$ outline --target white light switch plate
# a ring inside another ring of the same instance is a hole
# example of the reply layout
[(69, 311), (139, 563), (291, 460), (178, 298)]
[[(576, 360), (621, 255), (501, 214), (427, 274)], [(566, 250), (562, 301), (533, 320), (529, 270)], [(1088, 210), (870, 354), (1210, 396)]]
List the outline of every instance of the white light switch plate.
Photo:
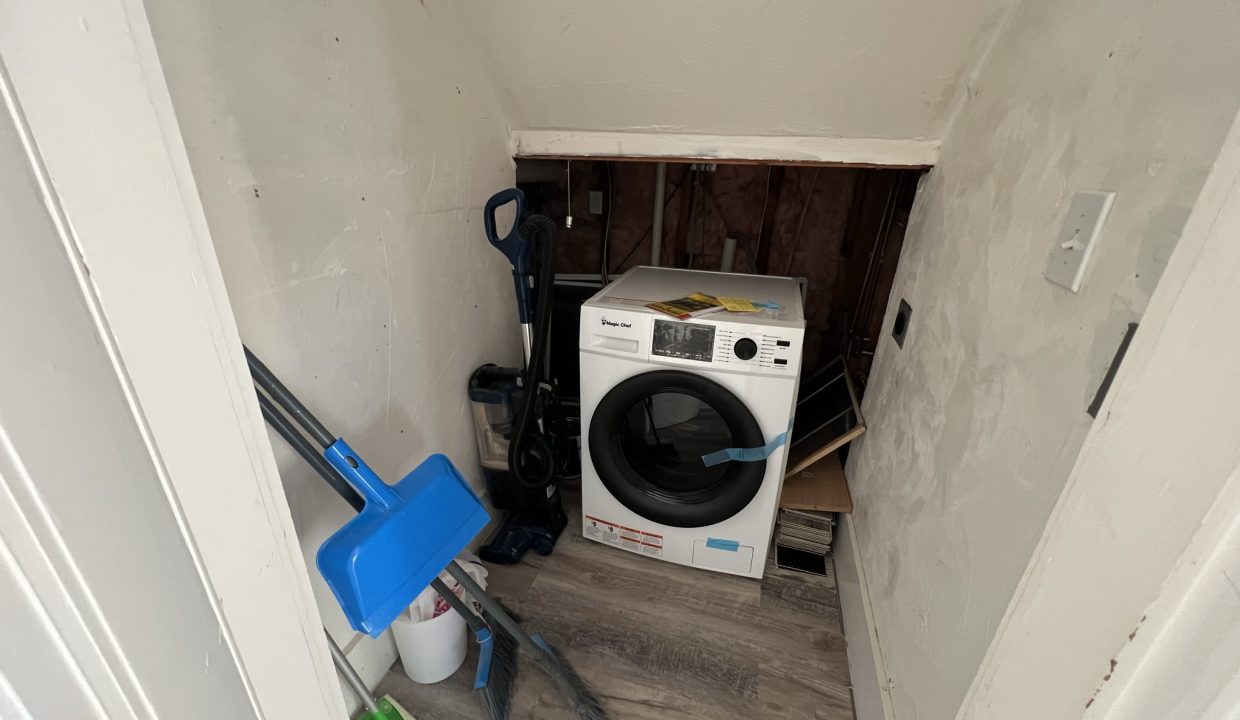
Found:
[(1088, 261), (1092, 253), (1094, 245), (1113, 203), (1115, 193), (1108, 191), (1079, 191), (1074, 194), (1056, 244), (1051, 253), (1045, 276), (1048, 280), (1073, 292), (1079, 291)]

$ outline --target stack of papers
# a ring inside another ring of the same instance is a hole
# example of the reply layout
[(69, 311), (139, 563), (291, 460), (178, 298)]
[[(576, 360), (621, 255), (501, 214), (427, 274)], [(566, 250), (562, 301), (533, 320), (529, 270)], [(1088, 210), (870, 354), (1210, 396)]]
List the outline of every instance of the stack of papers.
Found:
[(778, 305), (769, 302), (757, 304), (747, 298), (735, 297), (712, 296), (704, 293), (693, 293), (687, 296), (673, 300), (648, 303), (644, 306), (682, 320), (722, 310), (740, 313), (754, 313), (764, 309), (778, 309)]
[(776, 541), (777, 545), (820, 555), (825, 555), (830, 552), (832, 544), (834, 519), (832, 513), (781, 509), (779, 525)]

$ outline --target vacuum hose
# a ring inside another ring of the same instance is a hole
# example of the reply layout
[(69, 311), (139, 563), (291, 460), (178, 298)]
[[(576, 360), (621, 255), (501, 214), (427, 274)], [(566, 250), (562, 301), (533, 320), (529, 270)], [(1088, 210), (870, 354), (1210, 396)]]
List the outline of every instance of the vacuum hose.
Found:
[(548, 437), (538, 429), (535, 415), (552, 313), (552, 288), (554, 280), (557, 227), (549, 217), (542, 215), (531, 215), (520, 226), (518, 230), (522, 237), (533, 246), (538, 255), (535, 287), (537, 294), (530, 354), (524, 376), (524, 402), (519, 411), (514, 433), (509, 444), (508, 461), (512, 473), (519, 483), (527, 488), (536, 489), (546, 487), (554, 480), (557, 468), (554, 449)]

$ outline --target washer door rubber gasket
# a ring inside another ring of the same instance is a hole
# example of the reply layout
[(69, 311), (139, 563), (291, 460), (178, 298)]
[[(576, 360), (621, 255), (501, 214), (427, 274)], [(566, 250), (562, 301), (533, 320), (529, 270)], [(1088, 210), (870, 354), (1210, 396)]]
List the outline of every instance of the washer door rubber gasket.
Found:
[(704, 527), (724, 521), (744, 509), (757, 494), (765, 477), (767, 461), (731, 462), (718, 481), (708, 488), (688, 493), (672, 492), (653, 483), (632, 467), (620, 445), (627, 414), (647, 397), (660, 393), (677, 393), (693, 397), (712, 407), (728, 427), (736, 447), (760, 447), (766, 442), (756, 420), (744, 402), (722, 385), (700, 375), (678, 370), (656, 370), (633, 376), (617, 384), (603, 397), (590, 419), (589, 442), (591, 461), (608, 491), (627, 508), (649, 520), (672, 527)]

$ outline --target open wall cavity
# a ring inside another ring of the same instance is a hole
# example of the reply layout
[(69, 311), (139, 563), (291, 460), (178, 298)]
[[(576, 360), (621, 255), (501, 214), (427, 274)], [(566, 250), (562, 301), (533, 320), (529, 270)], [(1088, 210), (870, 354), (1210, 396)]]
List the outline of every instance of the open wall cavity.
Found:
[[(531, 210), (552, 216), (561, 227), (557, 270), (562, 274), (611, 279), (640, 264), (805, 278), (807, 333), (803, 366), (808, 374), (843, 354), (857, 379), (864, 380), (876, 345), (920, 172), (915, 169), (676, 161), (660, 162), (601, 159), (517, 159), (518, 183), (526, 194)], [(565, 348), (564, 354), (575, 351), (575, 335)]]

